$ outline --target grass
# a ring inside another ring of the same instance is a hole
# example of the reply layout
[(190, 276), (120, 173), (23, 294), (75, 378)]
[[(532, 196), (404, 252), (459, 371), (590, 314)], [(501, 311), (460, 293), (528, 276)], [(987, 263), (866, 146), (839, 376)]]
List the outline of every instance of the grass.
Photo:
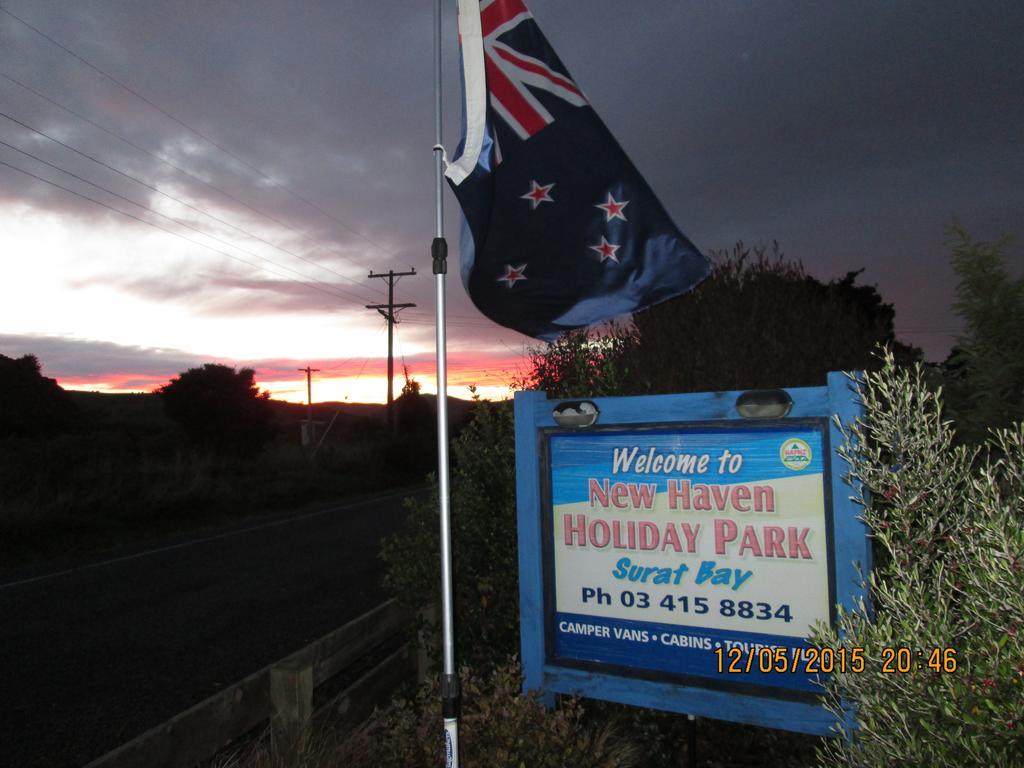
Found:
[(278, 435), (261, 454), (251, 459), (198, 453), (190, 447), (174, 423), (165, 418), (158, 396), (72, 393), (83, 417), (73, 432), (49, 437), (0, 439), (0, 567), (8, 568), (56, 558), (62, 558), (216, 524), (243, 517), (420, 481), (430, 464), (409, 456), (410, 447), (428, 442), (417, 438), (392, 441), (382, 429), (382, 410), (366, 411), (331, 430), (313, 462), (299, 443), (298, 414), (305, 412), (280, 403)]

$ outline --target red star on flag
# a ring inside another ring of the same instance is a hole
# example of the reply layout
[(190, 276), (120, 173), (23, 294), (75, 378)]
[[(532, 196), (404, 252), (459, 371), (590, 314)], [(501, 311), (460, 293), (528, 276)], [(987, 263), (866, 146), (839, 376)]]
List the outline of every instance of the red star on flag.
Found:
[(600, 255), (602, 264), (605, 260), (610, 259), (618, 263), (618, 259), (615, 252), (622, 246), (609, 243), (603, 235), (600, 244), (589, 246), (590, 249), (595, 251)]
[(606, 222), (610, 222), (613, 218), (618, 218), (626, 222), (626, 218), (622, 212), (625, 207), (629, 204), (629, 200), (620, 201), (616, 201), (609, 192), (607, 200), (604, 204), (596, 204), (595, 207), (604, 210), (606, 214)]
[(533, 211), (543, 202), (554, 202), (549, 193), (555, 184), (540, 185), (534, 179), (531, 183), (531, 189), (520, 198), (530, 200)]
[(529, 279), (523, 274), (528, 264), (524, 263), (516, 266), (505, 264), (506, 273), (497, 279), (498, 282), (506, 282), (508, 288), (511, 289), (517, 281)]

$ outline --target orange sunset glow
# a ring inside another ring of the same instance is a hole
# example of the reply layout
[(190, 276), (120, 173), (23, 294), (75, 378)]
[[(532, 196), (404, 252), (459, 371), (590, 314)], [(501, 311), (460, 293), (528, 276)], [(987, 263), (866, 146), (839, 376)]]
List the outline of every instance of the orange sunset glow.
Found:
[[(321, 370), (313, 374), (313, 402), (347, 402), (384, 403), (387, 391), (386, 358), (367, 358), (355, 361), (313, 360), (308, 364)], [(523, 357), (510, 355), (505, 357), (477, 358), (450, 358), (448, 364), (448, 390), (450, 395), (467, 399), (475, 395), (488, 400), (502, 400), (511, 396), (515, 379), (522, 375)], [(152, 392), (167, 383), (169, 377), (120, 371), (102, 373), (91, 376), (58, 377), (60, 385), (69, 390), (115, 393)], [(280, 361), (272, 365), (264, 362), (254, 367), (257, 385), (277, 400), (299, 403), (307, 402), (306, 377), (298, 368), (299, 361)], [(409, 377), (420, 383), (422, 392), (436, 395), (436, 367), (433, 360), (407, 361)], [(393, 395), (398, 396), (404, 383), (402, 360), (397, 360)], [(249, 367), (230, 361), (207, 361)]]

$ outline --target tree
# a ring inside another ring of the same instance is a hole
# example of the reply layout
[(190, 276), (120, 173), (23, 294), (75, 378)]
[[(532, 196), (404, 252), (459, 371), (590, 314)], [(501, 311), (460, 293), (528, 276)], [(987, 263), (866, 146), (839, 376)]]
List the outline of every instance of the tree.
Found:
[(1006, 268), (1009, 237), (1005, 235), (994, 242), (976, 242), (960, 227), (954, 224), (949, 231), (953, 266), (959, 278), (954, 309), (964, 322), (965, 331), (946, 363), (949, 394), (950, 411), (956, 422), (959, 436), (970, 441), (983, 440), (988, 429), (1004, 427), (1024, 419), (1024, 278), (1012, 279)]
[(417, 434), (430, 434), (436, 431), (436, 422), (434, 409), (428, 399), (423, 396), (420, 391), (421, 387), (420, 383), (409, 376), (408, 368), (404, 368), (405, 380), (400, 397), (395, 401), (397, 432), (402, 435)]
[(15, 359), (0, 354), (0, 437), (22, 437), (46, 435), (62, 431), (73, 425), (78, 417), (78, 410), (68, 394), (53, 379), (42, 376), (39, 360), (31, 354)]
[(189, 369), (158, 390), (168, 417), (180, 424), (190, 440), (200, 449), (214, 452), (252, 455), (259, 452), (274, 433), (273, 414), (268, 392), (260, 393), (254, 381), (254, 372), (251, 368), (238, 370), (221, 364), (206, 364), (201, 367)]
[(418, 396), (421, 394), (421, 387), (420, 383), (409, 375), (409, 371), (407, 366), (403, 366), (403, 370), (405, 382), (402, 388), (401, 395)]

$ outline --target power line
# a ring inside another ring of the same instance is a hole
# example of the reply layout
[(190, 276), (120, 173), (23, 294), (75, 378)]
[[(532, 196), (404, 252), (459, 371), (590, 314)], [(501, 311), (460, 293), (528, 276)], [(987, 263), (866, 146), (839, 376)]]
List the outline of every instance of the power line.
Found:
[[(488, 320), (485, 316), (480, 315), (468, 316), (450, 313), (446, 313), (447, 318), (467, 321), (476, 323), (483, 326), (493, 327), (495, 325), (493, 321)], [(405, 316), (412, 318), (426, 320), (430, 322), (434, 321), (434, 315), (421, 312), (410, 312)]]
[[(328, 368), (323, 369), (321, 373), (327, 374), (339, 370), (347, 365), (348, 361)], [(384, 326), (379, 326), (371, 340), (376, 340), (377, 336), (381, 335), (384, 330)], [(368, 361), (373, 356), (366, 356), (363, 362), (363, 366), (360, 370), (360, 376)]]
[[(470, 328), (495, 329), (495, 324), (491, 323), (473, 321), (448, 318), (446, 323), (450, 325)], [(424, 325), (429, 326), (433, 325), (433, 318), (411, 317), (405, 318), (405, 322), (414, 325)]]
[[(4, 72), (0, 71), (0, 76), (32, 94), (141, 152), (197, 183), (220, 194), (271, 222), (308, 240), (313, 240), (308, 234), (249, 204), (230, 193), (193, 174), (186, 169), (141, 146), (44, 94)], [(266, 243), (283, 252), (301, 259), (307, 259), (228, 222), (204, 210), (197, 209), (211, 218), (244, 233), (248, 236)], [(375, 292), (382, 293), (379, 289), (372, 288), (319, 263), (309, 260), (310, 262), (347, 280)], [(360, 266), (342, 254), (335, 253), (337, 257), (355, 266)], [(313, 241), (318, 246), (332, 250), (329, 246)], [(60, 142), (52, 137), (46, 136), (52, 140)]]
[(132, 88), (39, 29), (0, 5), (0, 10), (62, 50), (83, 64), (128, 92), (169, 119), (191, 132), (212, 146), (259, 176), (272, 185), (281, 187), (297, 199), (318, 211), (387, 255), (394, 256), (395, 254), (315, 203), (300, 195), (284, 182), (272, 178), (256, 167), (230, 151), (197, 129), (167, 111)]
[[(360, 369), (353, 382), (353, 383), (357, 382), (362, 376), (368, 363), (372, 356), (368, 356), (364, 357), (362, 365)], [(383, 331), (383, 325), (379, 330), (379, 331)]]
[[(330, 272), (360, 287), (366, 287), (357, 281), (309, 259), (282, 248), (262, 238), (232, 224), (109, 164), (58, 139), (0, 110), (0, 116), (94, 163), (196, 212), (207, 216), (252, 238), (262, 242), (294, 257)], [(91, 185), (141, 207), (145, 207), (158, 215), (164, 215), (78, 176), (63, 168), (55, 165), (9, 144), (4, 145)], [(190, 226), (176, 219), (170, 219), (177, 223), (225, 244), (262, 259), (314, 281), (320, 282), (286, 266), (246, 250), (237, 245)], [(364, 301), (365, 297), (356, 297), (360, 301)]]
[(404, 349), (401, 340), (400, 331), (396, 323), (395, 332), (396, 338), (403, 367), (403, 373), (407, 378), (408, 374), (408, 368), (404, 353)]
[[(268, 176), (259, 169), (233, 153), (197, 129), (168, 112), (157, 104), (115, 77), (94, 64), (41, 30), (1, 5), (0, 10), (12, 18), (65, 52), (102, 76), (128, 92), (165, 116), (193, 133), (214, 147), (272, 184), (283, 188), (298, 199), (316, 209), (336, 222), (351, 232), (385, 253), (390, 253), (386, 248), (350, 226), (345, 222), (300, 195), (283, 182), (275, 180)], [(260, 215), (266, 217), (270, 220), (293, 231), (297, 231), (285, 223), (253, 207), (227, 192), (195, 176), (179, 166), (140, 146), (83, 115), (71, 109), (31, 87), (4, 73), (0, 72), (0, 76), (59, 108), (79, 118), (100, 130), (115, 137), (136, 149), (152, 157), (162, 163), (198, 182), (220, 193)], [(8, 116), (4, 115), (15, 122), (48, 138), (85, 157), (158, 193), (173, 199), (177, 202), (240, 232), (292, 256), (329, 271), (361, 287), (378, 292), (376, 289), (368, 288), (346, 276), (331, 269), (292, 252), (230, 223), (208, 212), (190, 204), (119, 170), (62, 142)], [(465, 318), (466, 322), (459, 323), (457, 316), (453, 318), (452, 325), (486, 328), (493, 327), (489, 323), (476, 321), (470, 318)], [(295, 271), (278, 263), (255, 254), (250, 254), (290, 271)], [(79, 195), (93, 202), (101, 203), (85, 196)], [(137, 217), (132, 217), (151, 225), (151, 223)], [(110, 208), (125, 215), (130, 215), (116, 209)], [(213, 236), (201, 231), (199, 232), (209, 237)], [(196, 243), (189, 238), (182, 238), (190, 242)], [(76, 194), (74, 190), (64, 190)], [(128, 201), (135, 205), (141, 205), (132, 201)], [(179, 224), (185, 226), (182, 222), (174, 221)], [(240, 248), (236, 245), (228, 244), (233, 247)], [(52, 183), (44, 179), (39, 179), (45, 182)], [(160, 214), (148, 208), (153, 213)], [(219, 253), (216, 249), (210, 249)], [(244, 263), (250, 263), (239, 259)]]
[(304, 274), (228, 241), (206, 232), (196, 227), (155, 210), (149, 206), (138, 202), (54, 164), (1, 140), (0, 145), (6, 147), (112, 196), (143, 209), (159, 217), (223, 244), (236, 249), (250, 256), (260, 259), (306, 279), (295, 281), (311, 287), (324, 286), (340, 298), (349, 297), (358, 301), (364, 301), (363, 297), (358, 296), (326, 283), (310, 278)]
[[(348, 387), (352, 388), (361, 379), (368, 363), (372, 356), (368, 355), (362, 359), (362, 364), (356, 376), (350, 379)], [(320, 371), (325, 374), (338, 370), (346, 364), (342, 364)], [(384, 327), (380, 325), (374, 338), (382, 332), (383, 332)]]
[(265, 271), (287, 280), (298, 283), (330, 295), (335, 298), (339, 298), (337, 293), (321, 288), (317, 285), (300, 281), (264, 266), (249, 261), (178, 233), (135, 215), (127, 212), (77, 191), (37, 175), (0, 159), (0, 166), (6, 167), (71, 194), (108, 209), (112, 211), (199, 246), (218, 254), (240, 262), (256, 269)]
[(240, 164), (259, 174), (263, 175), (260, 171), (232, 153), (198, 130), (173, 115), (126, 84), (31, 24), (1, 5), (0, 10), (86, 66), (131, 94), (166, 117), (193, 133)]
[[(450, 319), (463, 320), (468, 321), (487, 326), (493, 326), (494, 323), (479, 315), (475, 316), (469, 316), (447, 313), (446, 317)], [(422, 320), (426, 320), (431, 322), (435, 319), (433, 315), (419, 312), (412, 312), (407, 314), (407, 317)]]
[[(462, 321), (455, 319), (448, 319), (446, 325), (458, 327), (482, 329), (494, 329), (494, 323), (481, 323), (469, 321)], [(429, 326), (433, 324), (430, 319), (408, 318), (404, 320), (408, 324), (423, 326)]]

